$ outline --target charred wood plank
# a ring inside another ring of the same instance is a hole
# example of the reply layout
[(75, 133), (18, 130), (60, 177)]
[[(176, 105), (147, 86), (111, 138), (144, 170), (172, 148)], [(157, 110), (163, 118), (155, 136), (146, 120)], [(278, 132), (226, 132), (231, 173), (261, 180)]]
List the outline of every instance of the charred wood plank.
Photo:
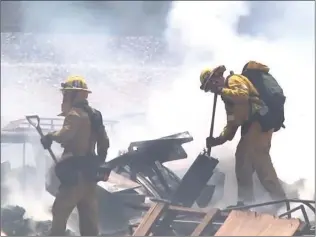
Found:
[(215, 236), (293, 236), (300, 226), (300, 219), (284, 219), (280, 218), (267, 214), (261, 214), (254, 212), (248, 211), (244, 211), (232, 210), (228, 217), (224, 223), (216, 233)]
[(175, 206), (171, 205), (170, 207), (169, 205), (169, 210), (172, 211), (177, 211), (179, 215), (180, 214), (194, 214), (203, 216), (204, 215), (208, 212), (208, 209), (192, 208), (177, 206)]
[(212, 221), (216, 215), (219, 211), (219, 209), (211, 209), (205, 216), (198, 226), (196, 228), (192, 233), (191, 236), (201, 236), (206, 229)]
[(169, 204), (161, 203), (157, 203), (153, 205), (145, 215), (137, 228), (133, 234), (133, 236), (148, 236), (150, 233), (152, 228), (156, 223), (164, 212), (168, 205)]

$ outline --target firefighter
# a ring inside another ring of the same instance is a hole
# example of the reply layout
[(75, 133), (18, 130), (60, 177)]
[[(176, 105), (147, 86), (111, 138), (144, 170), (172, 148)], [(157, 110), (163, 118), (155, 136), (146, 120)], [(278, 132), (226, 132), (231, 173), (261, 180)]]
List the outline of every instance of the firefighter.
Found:
[(258, 177), (263, 186), (274, 200), (285, 199), (285, 193), (280, 183), (272, 163), (270, 155), (271, 140), (274, 131), (273, 129), (263, 132), (260, 123), (255, 119), (255, 115), (261, 112), (266, 108), (263, 102), (259, 99), (259, 95), (257, 90), (249, 80), (244, 76), (231, 73), (231, 75), (224, 79), (225, 66), (220, 66), (214, 69), (206, 69), (201, 72), (200, 77), (201, 86), (200, 89), (206, 92), (216, 93), (221, 96), (225, 106), (227, 117), (227, 123), (222, 132), (218, 137), (209, 137), (206, 139), (207, 147), (213, 147), (221, 145), (227, 141), (231, 141), (234, 137), (238, 128), (241, 126), (241, 138), (237, 147), (235, 155), (236, 160), (235, 167), (238, 189), (238, 201), (237, 205), (242, 205), (254, 202), (253, 183), (253, 174), (255, 170)]
[[(60, 143), (64, 150), (60, 159), (55, 168), (56, 174), (61, 182), (59, 189), (52, 207), (52, 213), (53, 217), (52, 224), (51, 235), (56, 236), (60, 236), (65, 235), (67, 221), (74, 208), (77, 207), (79, 218), (80, 235), (84, 236), (94, 236), (98, 235), (98, 227), (97, 198), (96, 194), (97, 182), (85, 175), (84, 171), (84, 167), (77, 166), (79, 159), (84, 161), (88, 164), (92, 163), (92, 157), (87, 154), (95, 154), (94, 150), (97, 145), (98, 153), (105, 160), (109, 146), (109, 141), (105, 129), (95, 132), (92, 128), (92, 123), (86, 108), (91, 108), (88, 104), (87, 97), (90, 92), (83, 77), (79, 76), (69, 76), (65, 82), (61, 84), (61, 90), (63, 97), (61, 108), (62, 112), (61, 115), (65, 117), (62, 129), (59, 131), (49, 133), (42, 138), (41, 141), (45, 149), (51, 146), (52, 141)], [(66, 170), (65, 165), (68, 160), (70, 165)], [(64, 169), (63, 173), (60, 171)]]

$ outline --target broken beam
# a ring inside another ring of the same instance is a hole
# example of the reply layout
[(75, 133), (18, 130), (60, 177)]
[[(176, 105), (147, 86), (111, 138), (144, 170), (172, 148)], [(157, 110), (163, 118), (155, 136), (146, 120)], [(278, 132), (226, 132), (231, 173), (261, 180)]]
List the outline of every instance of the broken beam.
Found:
[(205, 216), (200, 223), (192, 233), (191, 236), (201, 236), (205, 230), (213, 220), (216, 214), (219, 213), (219, 209), (211, 209)]
[(150, 233), (153, 226), (161, 216), (168, 205), (169, 204), (161, 203), (157, 203), (153, 205), (145, 215), (137, 228), (133, 234), (133, 236), (148, 236)]

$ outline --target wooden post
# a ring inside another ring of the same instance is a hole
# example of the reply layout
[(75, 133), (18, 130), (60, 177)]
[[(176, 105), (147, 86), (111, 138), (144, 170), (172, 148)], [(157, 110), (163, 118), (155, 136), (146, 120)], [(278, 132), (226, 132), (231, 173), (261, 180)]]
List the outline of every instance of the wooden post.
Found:
[(202, 220), (201, 222), (192, 233), (191, 236), (201, 236), (215, 216), (219, 211), (219, 209), (211, 209), (205, 216)]
[(155, 203), (144, 216), (141, 222), (133, 234), (133, 236), (146, 236), (150, 235), (153, 225), (156, 224), (156, 223), (164, 212), (165, 209), (167, 208), (168, 204), (164, 203)]

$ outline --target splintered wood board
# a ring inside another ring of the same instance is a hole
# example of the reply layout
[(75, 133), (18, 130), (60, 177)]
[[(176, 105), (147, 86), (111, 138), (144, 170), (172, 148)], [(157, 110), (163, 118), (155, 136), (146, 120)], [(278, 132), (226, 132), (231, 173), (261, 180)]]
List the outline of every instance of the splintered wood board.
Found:
[(267, 214), (260, 214), (255, 212), (247, 211), (243, 211), (233, 210), (229, 215), (223, 224), (220, 228), (216, 233), (215, 236), (293, 236), (299, 227), (300, 223), (299, 219), (286, 219), (280, 218)]

